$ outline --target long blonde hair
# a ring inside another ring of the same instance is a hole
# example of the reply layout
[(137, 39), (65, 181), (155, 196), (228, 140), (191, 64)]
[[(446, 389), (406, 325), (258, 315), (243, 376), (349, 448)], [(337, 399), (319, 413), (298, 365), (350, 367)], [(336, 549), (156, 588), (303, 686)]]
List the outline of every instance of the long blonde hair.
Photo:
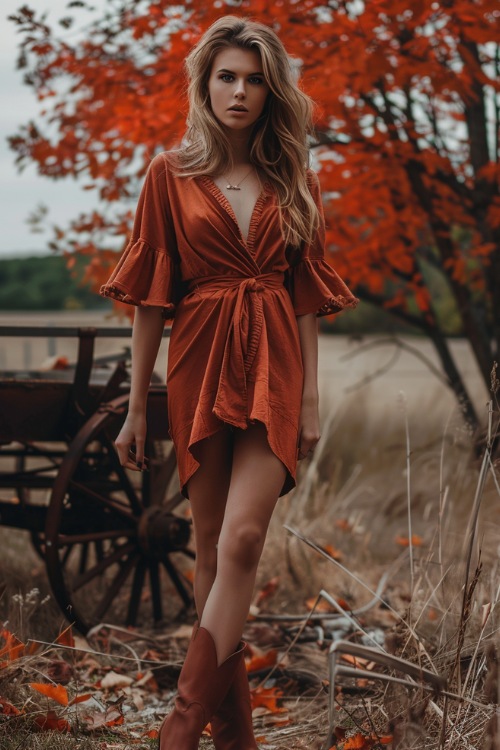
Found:
[(308, 162), (307, 136), (312, 133), (312, 100), (297, 86), (293, 69), (283, 44), (273, 30), (263, 24), (244, 18), (228, 15), (222, 17), (212, 24), (189, 53), (185, 60), (188, 82), (189, 111), (183, 147), (177, 152), (182, 175), (189, 176), (221, 174), (232, 167), (230, 144), (223, 129), (213, 113), (209, 102), (208, 81), (214, 59), (218, 52), (227, 47), (237, 47), (258, 52), (261, 59), (264, 76), (270, 88), (263, 113), (254, 125), (250, 145), (250, 161), (263, 172), (276, 191), (280, 212), (282, 233), (286, 244), (299, 246), (301, 242), (310, 243), (319, 224), (319, 212), (308, 187), (306, 170)]

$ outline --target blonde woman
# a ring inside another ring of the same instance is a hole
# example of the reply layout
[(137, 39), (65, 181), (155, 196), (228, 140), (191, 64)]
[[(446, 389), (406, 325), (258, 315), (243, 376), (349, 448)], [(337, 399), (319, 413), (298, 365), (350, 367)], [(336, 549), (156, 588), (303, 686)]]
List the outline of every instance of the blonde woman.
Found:
[[(205, 725), (210, 721), (216, 750), (255, 750), (250, 700), (241, 639), (269, 522), (278, 498), (295, 487), (297, 461), (310, 455), (320, 437), (317, 376), (317, 317), (355, 306), (357, 300), (324, 259), (324, 222), (318, 178), (308, 167), (307, 135), (311, 132), (311, 102), (299, 87), (282, 42), (269, 27), (246, 19), (226, 15), (213, 24), (187, 56), (189, 115), (186, 135), (181, 149), (157, 154), (150, 164), (140, 196), (131, 240), (101, 293), (137, 306), (133, 327), (131, 395), (128, 416), (115, 443), (123, 466), (140, 471), (144, 466), (145, 408), (148, 388), (165, 321), (174, 317), (169, 346), (167, 377), (169, 428), (176, 452), (181, 492), (190, 500), (197, 553), (194, 588), (198, 618), (180, 677), (174, 708), (160, 727), (160, 750), (195, 750)], [(128, 457), (131, 444), (135, 444), (137, 465)]]

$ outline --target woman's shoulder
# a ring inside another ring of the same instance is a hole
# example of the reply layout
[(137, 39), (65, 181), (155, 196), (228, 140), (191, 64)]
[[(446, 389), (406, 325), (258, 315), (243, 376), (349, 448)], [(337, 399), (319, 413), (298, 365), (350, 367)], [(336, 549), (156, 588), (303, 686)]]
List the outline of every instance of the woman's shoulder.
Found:
[(179, 155), (181, 150), (179, 149), (170, 149), (158, 153), (151, 159), (150, 168), (155, 171), (164, 170), (171, 172), (179, 169), (180, 165)]

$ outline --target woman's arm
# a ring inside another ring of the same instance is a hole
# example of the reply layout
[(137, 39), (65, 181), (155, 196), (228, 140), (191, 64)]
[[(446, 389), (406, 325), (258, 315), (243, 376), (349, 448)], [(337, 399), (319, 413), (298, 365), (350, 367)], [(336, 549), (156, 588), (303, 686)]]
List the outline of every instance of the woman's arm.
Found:
[(306, 314), (296, 318), (298, 327), (304, 373), (301, 413), (299, 428), (299, 459), (306, 457), (309, 452), (313, 450), (320, 438), (319, 413), (318, 370), (318, 322), (315, 314)]
[[(144, 448), (146, 433), (146, 414), (147, 396), (152, 373), (163, 334), (164, 324), (161, 307), (152, 307), (138, 306), (135, 310), (132, 337), (132, 360), (130, 397), (127, 417), (121, 430), (115, 441), (121, 464), (125, 467), (141, 471), (145, 463)], [(136, 462), (132, 460), (129, 455), (130, 446), (135, 443), (136, 449)]]

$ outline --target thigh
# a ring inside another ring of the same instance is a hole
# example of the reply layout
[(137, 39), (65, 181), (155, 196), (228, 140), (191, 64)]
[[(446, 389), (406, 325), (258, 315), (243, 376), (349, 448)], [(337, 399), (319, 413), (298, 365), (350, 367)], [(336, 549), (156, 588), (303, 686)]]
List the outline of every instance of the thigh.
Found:
[(197, 446), (196, 458), (201, 464), (188, 482), (188, 490), (192, 513), (195, 536), (206, 535), (218, 535), (221, 527), (227, 500), (231, 474), (233, 443), (232, 431), (226, 426), (213, 435), (201, 441)]
[(224, 521), (224, 528), (233, 529), (241, 523), (251, 524), (265, 534), (270, 519), (286, 477), (286, 468), (279, 458), (272, 452), (268, 442), (266, 429), (263, 423), (258, 422), (243, 430), (235, 429), (234, 437), (232, 468)]

